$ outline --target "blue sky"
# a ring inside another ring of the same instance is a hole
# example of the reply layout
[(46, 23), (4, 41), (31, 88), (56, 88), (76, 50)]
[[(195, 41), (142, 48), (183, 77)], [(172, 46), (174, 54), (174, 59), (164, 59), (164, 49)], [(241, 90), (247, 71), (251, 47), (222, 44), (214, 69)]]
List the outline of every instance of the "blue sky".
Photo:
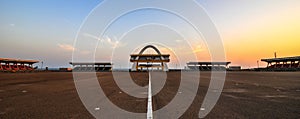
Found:
[(1, 18), (0, 22), (1, 38), (1, 57), (8, 57), (26, 59), (37, 59), (44, 62), (47, 65), (51, 67), (64, 66), (68, 66), (68, 62), (71, 58), (71, 53), (62, 51), (56, 46), (60, 44), (63, 45), (72, 45), (74, 41), (77, 32), (81, 24), (85, 18), (89, 13), (100, 1), (94, 0), (87, 0), (85, 1), (79, 0), (11, 0), (0, 0), (0, 12)]
[[(1, 41), (0, 50), (0, 57), (27, 59), (36, 59), (44, 62), (44, 66), (55, 67), (69, 67), (68, 63), (72, 58), (72, 53), (74, 40), (79, 29), (84, 20), (94, 7), (101, 3), (101, 0), (0, 0), (0, 37)], [(216, 26), (223, 40), (228, 60), (233, 62), (233, 65), (241, 65), (246, 68), (256, 66), (256, 61), (261, 58), (272, 57), (274, 51), (278, 52), (279, 56), (283, 56), (300, 55), (300, 50), (296, 44), (300, 41), (298, 36), (300, 29), (300, 14), (300, 0), (250, 0), (246, 1), (234, 0), (197, 0), (204, 7)], [(181, 27), (182, 32), (189, 28), (173, 17), (166, 14), (146, 11), (140, 11), (130, 16), (125, 17), (116, 26), (111, 29), (111, 37), (104, 39), (106, 46), (116, 45), (117, 41), (115, 41), (114, 36), (118, 36), (117, 32), (131, 27), (129, 23), (134, 24), (138, 22), (131, 22), (138, 19), (142, 22), (150, 21), (152, 17), (147, 15), (152, 14), (161, 15), (161, 23), (174, 23), (177, 28)], [(208, 60), (208, 54), (203, 50), (201, 54), (203, 60)], [(204, 49), (206, 49), (202, 42), (199, 46), (194, 46)], [(127, 59), (120, 64), (127, 67)], [(97, 57), (101, 60), (108, 60), (103, 57)], [(266, 44), (270, 44), (269, 48), (264, 48)], [(94, 37), (94, 34), (88, 34), (90, 37)], [(119, 45), (124, 45), (124, 42), (120, 42)], [(86, 50), (81, 52), (88, 53)], [(121, 25), (124, 27), (117, 28)], [(263, 40), (265, 43), (261, 43)], [(138, 47), (140, 44), (136, 44)]]

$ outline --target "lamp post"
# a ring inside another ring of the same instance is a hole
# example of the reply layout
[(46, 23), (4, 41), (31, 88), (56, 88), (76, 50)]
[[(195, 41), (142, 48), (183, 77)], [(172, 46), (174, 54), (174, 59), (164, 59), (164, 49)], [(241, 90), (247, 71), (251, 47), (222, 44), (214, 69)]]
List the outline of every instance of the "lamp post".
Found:
[(41, 70), (43, 70), (43, 60), (41, 63)]

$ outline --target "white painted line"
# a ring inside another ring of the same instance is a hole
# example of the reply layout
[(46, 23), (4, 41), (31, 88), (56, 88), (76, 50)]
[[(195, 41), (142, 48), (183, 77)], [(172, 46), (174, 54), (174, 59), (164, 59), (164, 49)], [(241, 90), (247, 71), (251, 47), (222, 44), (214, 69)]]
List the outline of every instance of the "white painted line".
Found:
[(153, 115), (152, 104), (152, 98), (151, 83), (151, 75), (149, 71), (149, 83), (148, 87), (149, 85), (148, 90), (148, 102), (147, 115), (147, 119), (153, 119)]
[(97, 107), (96, 106), (95, 111), (99, 111), (100, 109), (101, 108)]

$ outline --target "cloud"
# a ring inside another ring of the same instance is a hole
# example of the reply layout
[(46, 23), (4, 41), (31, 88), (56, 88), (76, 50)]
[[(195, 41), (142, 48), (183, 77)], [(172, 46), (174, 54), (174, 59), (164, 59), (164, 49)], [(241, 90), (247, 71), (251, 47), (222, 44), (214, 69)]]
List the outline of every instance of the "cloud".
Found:
[(66, 51), (72, 51), (76, 49), (71, 45), (67, 44), (57, 44), (57, 46), (61, 49), (65, 50)]
[(90, 54), (92, 52), (88, 51), (84, 50), (86, 51), (80, 51), (81, 54), (86, 55)]
[(83, 36), (87, 37), (98, 40), (102, 40), (100, 38), (94, 35), (86, 33), (83, 33)]
[(87, 33), (83, 33), (83, 36), (88, 37), (93, 39), (98, 40), (102, 43), (106, 44), (104, 45), (109, 45), (110, 47), (114, 49), (115, 48), (126, 46), (126, 44), (121, 42), (118, 40), (113, 40), (118, 38), (111, 39), (113, 38), (107, 37), (106, 37), (102, 39), (94, 35)]
[(66, 44), (57, 44), (58, 47), (63, 50), (66, 51), (70, 52), (75, 50), (82, 55), (87, 55), (91, 53), (90, 51), (84, 50), (80, 50), (77, 48), (75, 49), (72, 45)]
[(9, 25), (12, 27), (14, 27), (16, 25), (12, 23), (12, 24)]
[(103, 41), (107, 43), (112, 47), (110, 48), (116, 48), (125, 46), (126, 44), (119, 42), (121, 41), (116, 40), (112, 40), (112, 39), (108, 37), (104, 40)]
[(203, 49), (201, 46), (201, 45), (197, 45), (193, 50), (193, 53), (198, 53), (204, 50)]
[(184, 40), (175, 40), (175, 42), (180, 43)]

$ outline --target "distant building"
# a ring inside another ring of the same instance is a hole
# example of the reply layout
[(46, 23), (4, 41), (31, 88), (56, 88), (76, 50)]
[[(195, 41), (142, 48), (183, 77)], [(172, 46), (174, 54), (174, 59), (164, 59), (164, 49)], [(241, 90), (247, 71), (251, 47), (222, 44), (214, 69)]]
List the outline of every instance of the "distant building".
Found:
[(208, 71), (225, 71), (227, 67), (231, 62), (188, 62), (187, 65), (188, 68), (192, 70)]
[(38, 63), (40, 61), (34, 60), (25, 60), (21, 59), (5, 58), (0, 58), (0, 71), (5, 72), (21, 72), (32, 71), (36, 69), (33, 66), (34, 63)]
[(72, 70), (72, 68), (59, 68), (59, 71), (62, 72), (71, 72)]
[(272, 71), (299, 71), (300, 69), (300, 56), (295, 56), (293, 57), (289, 57), (275, 58), (265, 59), (261, 59), (261, 61), (267, 62), (267, 66), (266, 69)]
[(228, 70), (231, 71), (241, 71), (242, 67), (241, 69), (241, 66), (229, 66)]
[(108, 62), (94, 62), (96, 63), (90, 62), (70, 62), (70, 63), (73, 67), (72, 71), (77, 72), (96, 72), (107, 71), (111, 71), (112, 67), (112, 63)]

